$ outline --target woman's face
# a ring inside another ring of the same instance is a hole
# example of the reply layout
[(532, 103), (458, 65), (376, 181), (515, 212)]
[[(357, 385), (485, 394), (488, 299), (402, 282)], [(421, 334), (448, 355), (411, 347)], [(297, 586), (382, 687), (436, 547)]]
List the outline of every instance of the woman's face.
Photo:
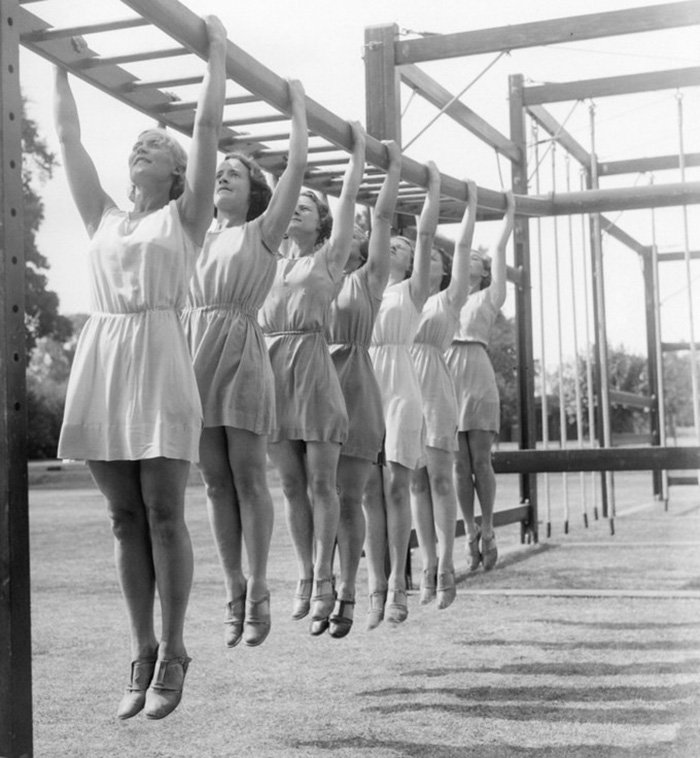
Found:
[(470, 257), (470, 268), (469, 270), (470, 278), (479, 281), (485, 276), (486, 272), (482, 256), (476, 253), (472, 253)]
[(303, 195), (299, 199), (289, 224), (288, 228), (288, 232), (303, 233), (312, 233), (317, 236), (320, 225), (320, 217), (318, 209), (313, 200), (307, 196)]
[(429, 275), (431, 284), (439, 286), (444, 275), (444, 265), (442, 256), (437, 249), (433, 248), (431, 252), (430, 261), (430, 271)]
[(229, 210), (242, 207), (247, 208), (250, 200), (250, 176), (247, 166), (237, 158), (232, 158), (224, 161), (219, 165), (216, 174), (215, 196), (214, 201), (217, 208), (221, 210)]
[(140, 184), (139, 179), (146, 177), (160, 179), (172, 178), (177, 172), (177, 166), (173, 144), (167, 136), (156, 130), (151, 130), (141, 133), (132, 148), (129, 158), (129, 168), (131, 180), (135, 184)]
[(410, 268), (412, 256), (412, 250), (408, 242), (402, 238), (394, 237), (390, 243), (390, 261), (393, 268), (405, 275)]

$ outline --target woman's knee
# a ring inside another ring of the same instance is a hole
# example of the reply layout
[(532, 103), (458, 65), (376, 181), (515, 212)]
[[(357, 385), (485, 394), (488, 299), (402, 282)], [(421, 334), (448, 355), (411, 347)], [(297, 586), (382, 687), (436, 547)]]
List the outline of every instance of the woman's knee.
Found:
[(430, 486), (432, 493), (440, 497), (448, 497), (454, 490), (454, 486), (451, 472), (442, 470), (431, 474), (430, 480)]
[(426, 469), (425, 468), (412, 472), (410, 482), (410, 492), (414, 495), (423, 495), (429, 491), (429, 482)]
[(309, 476), (309, 487), (314, 499), (326, 500), (337, 497), (336, 480), (334, 472), (311, 472)]
[(147, 524), (144, 510), (132, 503), (126, 503), (115, 501), (108, 501), (108, 515), (110, 519), (112, 532), (115, 538), (120, 541), (132, 539), (144, 533), (147, 529)]

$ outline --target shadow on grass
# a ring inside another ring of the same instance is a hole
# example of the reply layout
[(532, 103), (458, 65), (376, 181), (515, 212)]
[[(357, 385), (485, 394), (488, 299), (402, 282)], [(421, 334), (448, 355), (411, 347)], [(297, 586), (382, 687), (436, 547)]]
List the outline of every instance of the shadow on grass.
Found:
[(647, 651), (660, 650), (666, 652), (673, 650), (682, 651), (686, 650), (693, 651), (700, 650), (700, 641), (659, 639), (652, 641), (627, 641), (623, 642), (613, 639), (606, 641), (587, 640), (565, 641), (537, 640), (486, 639), (484, 640), (456, 640), (454, 644), (469, 647), (516, 647), (520, 646), (533, 647), (550, 650), (611, 650), (618, 651), (622, 650)]
[(532, 621), (551, 625), (555, 625), (578, 627), (589, 627), (597, 629), (618, 630), (626, 631), (663, 630), (689, 628), (700, 628), (700, 621), (694, 622), (689, 621), (683, 622), (674, 622), (670, 621), (656, 622), (624, 622), (594, 621), (539, 618)]
[(605, 676), (646, 676), (678, 674), (679, 675), (700, 673), (700, 658), (682, 661), (668, 662), (650, 662), (623, 664), (616, 664), (597, 662), (575, 663), (571, 664), (561, 663), (532, 663), (508, 664), (498, 667), (473, 667), (420, 670), (405, 672), (402, 676), (435, 678), (457, 674), (498, 674), (531, 676), (542, 675), (567, 677), (574, 676), (592, 677)]

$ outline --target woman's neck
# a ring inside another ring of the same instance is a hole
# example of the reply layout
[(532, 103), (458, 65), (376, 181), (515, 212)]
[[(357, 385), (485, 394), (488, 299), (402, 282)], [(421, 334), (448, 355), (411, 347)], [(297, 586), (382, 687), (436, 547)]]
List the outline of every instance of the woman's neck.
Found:
[(170, 188), (150, 191), (141, 187), (135, 187), (134, 202), (133, 213), (148, 213), (162, 208), (168, 204), (170, 200)]
[(303, 257), (312, 254), (315, 249), (315, 238), (310, 235), (302, 234), (303, 235), (290, 234), (289, 239), (291, 243), (288, 253), (288, 257)]
[(227, 227), (242, 226), (246, 221), (247, 209), (239, 211), (226, 211), (219, 209), (217, 211), (217, 228), (221, 229)]

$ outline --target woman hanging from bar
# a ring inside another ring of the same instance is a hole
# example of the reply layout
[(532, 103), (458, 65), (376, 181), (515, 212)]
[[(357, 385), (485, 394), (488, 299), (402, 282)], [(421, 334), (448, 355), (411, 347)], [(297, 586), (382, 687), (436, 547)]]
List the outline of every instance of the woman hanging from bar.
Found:
[[(365, 544), (368, 566), (369, 602), (366, 628), (375, 629), (385, 617), (390, 623), (399, 624), (407, 618), (406, 563), (411, 527), (409, 483), (411, 471), (424, 463), (425, 432), (419, 381), (409, 351), (417, 330), (421, 311), (429, 293), (430, 253), (438, 221), (440, 175), (434, 163), (428, 163), (428, 189), (418, 228), (415, 256), (412, 243), (404, 237), (392, 237), (390, 244), (390, 268), (388, 285), (384, 293), (373, 332), (370, 353), (381, 392), (386, 429), (383, 466), (374, 466), (367, 484), (363, 501), (367, 528)], [(390, 574), (386, 577), (385, 562), (388, 547)]]
[[(270, 597), (266, 577), (268, 556), (273, 525), (273, 505), (266, 479), (267, 436), (275, 425), (274, 381), (265, 340), (256, 317), (274, 280), (279, 247), (295, 207), (305, 171), (308, 139), (303, 88), (298, 81), (288, 82), (292, 120), (287, 165), (273, 193), (256, 161), (241, 153), (229, 153), (217, 169), (215, 199), (216, 217), (196, 266), (183, 319), (203, 405), (204, 427), (200, 444), (200, 470), (205, 484), (210, 522), (224, 576), (226, 596), (225, 615), (225, 644), (232, 648), (241, 641), (255, 647), (264, 641), (270, 630)], [(249, 574), (247, 580), (242, 569), (242, 541), (247, 551)]]
[(389, 276), (389, 242), (400, 177), (401, 153), (396, 142), (387, 142), (388, 164), (387, 173), (376, 202), (369, 241), (361, 230), (354, 235), (351, 253), (345, 268), (342, 288), (332, 305), (328, 340), (332, 359), (337, 370), (347, 409), (349, 421), (348, 437), (341, 449), (337, 478), (340, 501), (340, 515), (337, 538), (340, 572), (336, 604), (330, 618), (329, 635), (338, 638), (346, 636), (352, 627), (355, 601), (355, 583), (365, 535), (365, 524), (362, 509), (362, 494), (373, 463), (377, 463), (382, 446), (384, 428), (381, 395), (368, 351), (375, 320)]
[(411, 351), (420, 383), (426, 427), (426, 465), (413, 471), (411, 478), (411, 508), (422, 558), (422, 570), (420, 602), (425, 605), (437, 597), (438, 608), (444, 609), (453, 603), (456, 591), (453, 553), (457, 504), (453, 475), (453, 457), (457, 447), (457, 405), (454, 384), (444, 357), (458, 327), (460, 311), (467, 300), (470, 282), (469, 269), (476, 210), (476, 184), (468, 181), (467, 206), (463, 217), (450, 268), (446, 264), (446, 256), (435, 247), (431, 250), (430, 273), (430, 295), (423, 309), (419, 326)]
[(314, 192), (302, 191), (288, 228), (288, 243), (278, 264), (272, 289), (260, 313), (260, 322), (265, 333), (275, 380), (276, 408), (276, 425), (269, 438), (269, 455), (279, 472), (286, 503), (286, 516), (297, 560), (298, 582), (292, 610), (293, 619), (302, 619), (311, 611), (310, 634), (319, 636), (328, 628), (335, 597), (332, 581), (332, 558), (339, 520), (339, 506), (336, 477), (340, 447), (347, 437), (348, 421), (343, 395), (325, 338), (331, 303), (338, 291), (351, 247), (354, 224), (355, 202), (364, 166), (365, 134), (360, 124), (351, 124), (353, 145), (333, 223), (327, 204)]
[[(217, 147), (225, 90), (225, 30), (217, 18), (208, 16), (209, 59), (195, 117), (190, 157), (164, 129), (148, 129), (139, 135), (128, 158), (133, 211), (121, 211), (103, 189), (93, 163), (82, 144), (77, 108), (64, 70), (56, 70), (55, 121), (70, 190), (90, 237), (89, 258), (92, 281), (92, 314), (82, 330), (71, 372), (58, 453), (60, 457), (86, 460), (93, 477), (106, 500), (114, 534), (117, 571), (129, 618), (132, 660), (130, 681), (116, 715), (125, 720), (145, 708), (146, 717), (159, 720), (178, 706), (189, 664), (182, 631), (192, 580), (192, 548), (184, 517), (185, 490), (191, 461), (197, 461), (202, 412), (194, 373), (178, 313), (185, 301), (188, 282), (210, 222)], [(155, 635), (153, 612), (157, 589), (161, 614), (161, 639)]]
[[(500, 402), (494, 372), (486, 349), (491, 329), (506, 296), (506, 273), (505, 250), (513, 228), (514, 216), (514, 200), (511, 192), (507, 192), (505, 213), (491, 258), (476, 250), (471, 253), (469, 298), (460, 313), (459, 327), (452, 343), (446, 354), (446, 360), (455, 384), (458, 407), (458, 450), (455, 456), (455, 480), (458, 500), (467, 532), (467, 556), (471, 570), (476, 570), (482, 562), (485, 571), (491, 570), (496, 564), (498, 555), (493, 523), (496, 482), (491, 459), (491, 449), (500, 427)], [(476, 527), (474, 498), (476, 492), (481, 509), (481, 528)]]

